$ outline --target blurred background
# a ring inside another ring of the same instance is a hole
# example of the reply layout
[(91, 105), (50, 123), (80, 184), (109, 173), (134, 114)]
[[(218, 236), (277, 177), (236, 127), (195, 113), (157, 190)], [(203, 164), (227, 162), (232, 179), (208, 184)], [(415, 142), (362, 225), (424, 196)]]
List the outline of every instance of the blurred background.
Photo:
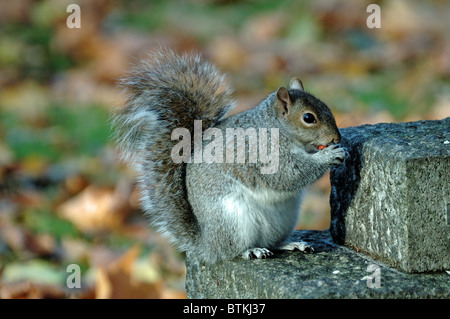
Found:
[[(119, 106), (125, 97), (115, 83), (134, 63), (146, 57), (146, 52), (165, 46), (178, 52), (198, 51), (227, 74), (238, 101), (237, 111), (251, 108), (294, 76), (300, 77), (306, 89), (328, 104), (335, 115), (339, 127), (388, 122), (440, 119), (450, 116), (450, 3), (446, 1), (380, 1), (340, 0), (312, 1), (264, 0), (260, 1), (204, 0), (190, 1), (98, 0), (94, 1), (58, 0), (0, 0), (0, 298), (184, 298), (185, 258), (149, 227), (139, 207), (133, 172), (117, 161), (117, 155), (110, 137), (109, 115), (112, 108)], [(329, 176), (326, 175), (308, 190), (303, 205), (299, 229), (326, 229), (329, 225)], [(381, 7), (381, 29), (369, 29), (366, 24), (368, 4), (376, 2)], [(66, 7), (73, 2), (81, 7), (81, 28), (68, 28)], [(81, 276), (81, 288), (67, 288), (67, 281), (75, 282), (67, 266), (78, 264)]]

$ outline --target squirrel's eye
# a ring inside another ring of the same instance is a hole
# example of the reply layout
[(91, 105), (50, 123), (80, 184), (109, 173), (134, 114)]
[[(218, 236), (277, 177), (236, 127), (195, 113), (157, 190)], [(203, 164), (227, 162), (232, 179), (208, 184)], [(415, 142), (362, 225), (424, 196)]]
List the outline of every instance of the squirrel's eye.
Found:
[(311, 113), (307, 113), (303, 114), (303, 121), (308, 124), (312, 124), (317, 122), (315, 116)]

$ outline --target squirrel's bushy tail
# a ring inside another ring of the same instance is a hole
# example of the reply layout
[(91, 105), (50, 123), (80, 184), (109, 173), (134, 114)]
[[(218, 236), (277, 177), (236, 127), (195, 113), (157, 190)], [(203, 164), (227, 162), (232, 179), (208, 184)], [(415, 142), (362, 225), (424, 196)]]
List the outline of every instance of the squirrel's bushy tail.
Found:
[(177, 128), (187, 128), (193, 137), (194, 120), (202, 120), (203, 130), (214, 125), (219, 120), (233, 107), (234, 103), (230, 98), (231, 90), (224, 84), (224, 77), (211, 63), (203, 62), (199, 56), (194, 54), (179, 56), (168, 50), (163, 50), (152, 55), (150, 60), (142, 62), (135, 67), (128, 76), (121, 80), (121, 84), (127, 89), (128, 97), (124, 105), (116, 110), (113, 120), (116, 137), (124, 159), (132, 164), (137, 172), (143, 208), (150, 217), (152, 224), (183, 251), (195, 244), (199, 233), (198, 224), (187, 199), (186, 182), (186, 163), (177, 164), (172, 161), (171, 154), (172, 148), (178, 141), (171, 141), (172, 131)]

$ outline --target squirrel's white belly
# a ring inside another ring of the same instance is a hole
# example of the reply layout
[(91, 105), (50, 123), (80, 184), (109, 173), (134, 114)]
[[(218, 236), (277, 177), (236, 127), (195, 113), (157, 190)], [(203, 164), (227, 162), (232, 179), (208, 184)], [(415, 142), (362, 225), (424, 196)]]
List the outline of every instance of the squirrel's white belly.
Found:
[(278, 192), (269, 189), (253, 190), (241, 185), (240, 189), (223, 199), (223, 205), (230, 222), (234, 224), (233, 226), (236, 230), (236, 235), (243, 246), (248, 248), (257, 247), (272, 248), (277, 245), (282, 241), (291, 233), (297, 222), (299, 214), (299, 208), (301, 200), (301, 194), (291, 194)]

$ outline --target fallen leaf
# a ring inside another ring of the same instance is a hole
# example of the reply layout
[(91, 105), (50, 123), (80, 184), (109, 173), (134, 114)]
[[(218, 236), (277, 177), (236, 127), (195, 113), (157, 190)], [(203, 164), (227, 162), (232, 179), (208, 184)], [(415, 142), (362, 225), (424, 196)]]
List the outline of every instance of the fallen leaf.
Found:
[(88, 180), (83, 176), (79, 174), (73, 174), (75, 175), (68, 176), (65, 180), (65, 187), (69, 194), (76, 194), (78, 193), (87, 186), (88, 186)]
[(283, 12), (274, 12), (262, 14), (250, 19), (246, 24), (243, 31), (243, 35), (246, 40), (250, 42), (263, 43), (268, 43), (279, 37), (283, 30), (286, 26), (287, 19)]
[(66, 237), (61, 238), (61, 242), (62, 254), (65, 260), (76, 261), (80, 260), (85, 257), (87, 257), (89, 252), (89, 248), (88, 243), (81, 239)]
[(56, 249), (56, 241), (54, 237), (50, 234), (46, 233), (41, 234), (31, 235), (27, 237), (27, 245), (28, 249), (37, 254), (43, 256), (48, 256), (54, 254), (54, 253)]
[(215, 41), (213, 42), (210, 49), (211, 53), (211, 60), (221, 68), (231, 70), (241, 70), (245, 65), (250, 57), (248, 53), (241, 43), (239, 43), (236, 39), (229, 37), (220, 37)]
[(96, 298), (101, 299), (153, 299), (161, 297), (161, 291), (163, 286), (161, 281), (154, 283), (141, 282), (133, 278), (132, 273), (133, 266), (139, 254), (139, 248), (135, 245), (121, 257), (107, 267), (101, 267), (97, 270), (96, 285)]
[(28, 281), (17, 282), (4, 284), (0, 284), (0, 299), (60, 299), (66, 297), (66, 293), (60, 287), (53, 285), (32, 283)]
[(2, 230), (0, 233), (0, 237), (9, 247), (11, 249), (14, 251), (20, 251), (25, 249), (26, 243), (26, 234), (23, 228), (12, 224), (8, 223), (7, 227), (3, 227), (3, 224), (2, 226)]
[(125, 195), (119, 194), (113, 189), (91, 185), (86, 188), (76, 196), (61, 204), (57, 209), (59, 214), (70, 221), (82, 231), (87, 232), (98, 232), (117, 229), (121, 226), (126, 216), (128, 211), (127, 207), (128, 201)]
[(9, 283), (23, 281), (29, 281), (35, 283), (55, 285), (59, 285), (63, 283), (65, 279), (65, 274), (64, 270), (59, 269), (47, 261), (36, 259), (24, 262), (11, 262), (5, 265), (2, 274), (2, 281), (5, 283)]

